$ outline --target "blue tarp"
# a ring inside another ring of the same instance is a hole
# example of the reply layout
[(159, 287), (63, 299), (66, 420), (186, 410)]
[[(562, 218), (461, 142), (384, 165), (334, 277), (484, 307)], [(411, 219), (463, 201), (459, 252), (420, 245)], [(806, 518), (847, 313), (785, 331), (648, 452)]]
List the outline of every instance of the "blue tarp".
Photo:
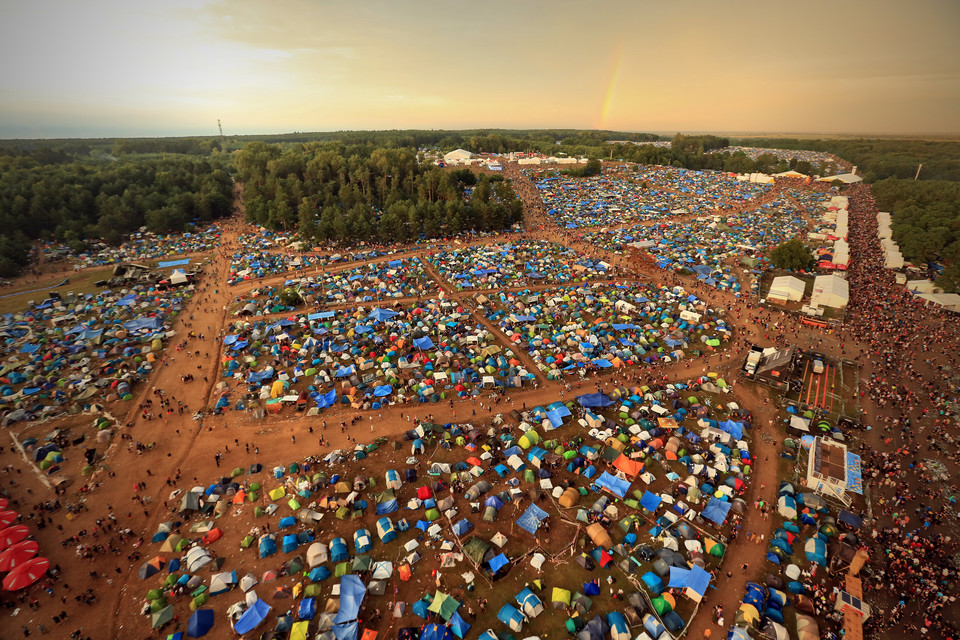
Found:
[(711, 497), (708, 503), (701, 513), (703, 517), (712, 521), (722, 526), (731, 507), (730, 503)]
[(146, 329), (154, 330), (159, 329), (162, 325), (160, 318), (155, 316), (156, 317), (144, 317), (125, 322), (123, 325), (124, 329), (130, 332)]
[(586, 394), (579, 396), (576, 398), (579, 404), (583, 407), (591, 408), (594, 407), (606, 407), (615, 404), (614, 401), (605, 394), (599, 393), (593, 394)]
[(168, 261), (162, 261), (158, 262), (158, 268), (164, 268), (173, 267), (189, 265), (191, 261), (190, 257), (185, 259), (181, 259)]
[(641, 499), (640, 506), (652, 513), (658, 508), (662, 501), (660, 496), (649, 491), (645, 491), (645, 492)]
[(621, 479), (613, 475), (605, 470), (596, 481), (597, 485), (623, 499), (630, 487), (630, 482)]
[(699, 595), (703, 596), (708, 588), (711, 577), (709, 573), (695, 564), (692, 569), (688, 569), (676, 567), (670, 567), (668, 588), (690, 588)]
[(339, 610), (334, 620), (334, 624), (339, 624), (354, 620), (356, 619), (366, 592), (366, 588), (357, 576), (352, 574), (341, 577), (340, 586), (340, 605)]
[(516, 523), (522, 528), (535, 536), (540, 523), (549, 515), (535, 504), (531, 504), (523, 514), (517, 519)]
[(429, 337), (420, 338), (414, 339), (414, 345), (418, 348), (422, 350), (433, 348), (435, 345)]
[(370, 318), (372, 318), (378, 321), (384, 321), (399, 315), (398, 312), (387, 309), (378, 308), (372, 310), (368, 316)]
[(264, 600), (257, 599), (240, 617), (234, 626), (234, 630), (237, 634), (242, 635), (251, 631), (261, 623), (269, 613), (271, 608)]
[(492, 571), (495, 573), (504, 566), (510, 562), (502, 552), (488, 561)]

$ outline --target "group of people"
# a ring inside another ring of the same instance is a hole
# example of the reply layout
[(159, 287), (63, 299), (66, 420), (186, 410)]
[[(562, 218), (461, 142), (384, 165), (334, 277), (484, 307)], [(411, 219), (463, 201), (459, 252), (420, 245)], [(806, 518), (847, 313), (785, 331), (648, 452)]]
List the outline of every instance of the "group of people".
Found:
[(858, 185), (848, 189), (851, 222), (849, 240), (854, 258), (849, 269), (850, 299), (845, 334), (864, 345), (865, 374), (861, 401), (866, 402), (865, 420), (873, 423), (875, 441), (862, 446), (864, 481), (871, 486), (875, 512), (867, 540), (873, 547), (875, 575), (864, 581), (865, 596), (881, 605), (866, 629), (881, 635), (900, 629), (909, 636), (957, 637), (956, 610), (957, 567), (953, 558), (960, 548), (949, 532), (956, 527), (956, 514), (951, 508), (957, 486), (929, 472), (929, 459), (940, 459), (942, 464), (957, 459), (955, 441), (943, 438), (959, 423), (956, 408), (957, 386), (949, 377), (958, 362), (956, 345), (960, 343), (960, 327), (953, 316), (932, 308), (896, 282), (895, 274), (885, 268), (877, 231), (877, 206), (868, 186)]

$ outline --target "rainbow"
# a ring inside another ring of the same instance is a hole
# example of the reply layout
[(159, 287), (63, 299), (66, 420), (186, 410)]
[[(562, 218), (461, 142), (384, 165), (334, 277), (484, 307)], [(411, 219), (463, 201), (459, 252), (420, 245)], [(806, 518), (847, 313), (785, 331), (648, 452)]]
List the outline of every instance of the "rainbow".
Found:
[(623, 60), (623, 45), (619, 43), (613, 53), (611, 67), (608, 76), (608, 82), (601, 108), (600, 116), (597, 125), (597, 129), (605, 129), (607, 121), (613, 106), (616, 89), (621, 71)]

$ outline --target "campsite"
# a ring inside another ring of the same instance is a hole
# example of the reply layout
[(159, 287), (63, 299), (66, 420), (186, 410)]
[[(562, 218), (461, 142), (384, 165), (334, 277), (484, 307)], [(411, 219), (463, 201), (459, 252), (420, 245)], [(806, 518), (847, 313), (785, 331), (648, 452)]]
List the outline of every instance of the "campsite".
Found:
[[(6, 602), (65, 596), (64, 611), (87, 631), (105, 606), (119, 612), (109, 622), (109, 637), (137, 634), (158, 637), (482, 640), (570, 637), (585, 640), (698, 637), (706, 630), (807, 639), (876, 620), (835, 610), (837, 587), (864, 605), (884, 555), (873, 542), (869, 517), (893, 510), (893, 481), (875, 486), (886, 502), (871, 502), (864, 486), (892, 461), (869, 454), (867, 438), (891, 443), (894, 429), (871, 398), (892, 402), (870, 359), (842, 329), (851, 314), (807, 315), (801, 307), (841, 299), (844, 292), (820, 278), (848, 280), (836, 261), (845, 210), (851, 230), (859, 201), (837, 201), (834, 187), (748, 182), (734, 176), (608, 162), (601, 178), (525, 179), (514, 162), (502, 168), (523, 195), (528, 229), (395, 246), (318, 247), (233, 217), (199, 237), (162, 238), (164, 259), (144, 265), (122, 260), (123, 278), (160, 272), (164, 281), (204, 263), (195, 281), (172, 287), (140, 281), (73, 295), (38, 295), (34, 303), (3, 317), (2, 420), (13, 444), (0, 453), (12, 466), (0, 512), (0, 572), (12, 576)], [(789, 237), (804, 237), (822, 259), (811, 274), (769, 271), (768, 252)], [(23, 606), (17, 620), (34, 630), (47, 612)], [(787, 307), (759, 303), (781, 276), (777, 289)], [(212, 241), (208, 255), (176, 252)], [(852, 285), (845, 304), (861, 304)], [(936, 512), (920, 513), (936, 527)]]

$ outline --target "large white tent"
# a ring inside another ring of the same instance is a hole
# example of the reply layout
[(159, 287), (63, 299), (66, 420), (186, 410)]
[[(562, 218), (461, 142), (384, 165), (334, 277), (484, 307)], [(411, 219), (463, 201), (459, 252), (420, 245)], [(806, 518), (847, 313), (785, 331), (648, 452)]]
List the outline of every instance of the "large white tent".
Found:
[(779, 276), (774, 279), (767, 297), (780, 301), (799, 301), (803, 298), (805, 286), (804, 281), (793, 276)]
[(841, 308), (846, 306), (849, 300), (849, 283), (842, 278), (834, 274), (830, 275), (817, 276), (814, 282), (814, 286), (810, 304), (811, 307), (826, 307)]
[(827, 176), (817, 179), (821, 182), (828, 182), (839, 181), (845, 184), (849, 184), (861, 182), (863, 178), (852, 173), (845, 173), (832, 176)]
[(458, 148), (444, 155), (443, 159), (446, 164), (457, 164), (473, 158), (474, 154), (463, 149)]

